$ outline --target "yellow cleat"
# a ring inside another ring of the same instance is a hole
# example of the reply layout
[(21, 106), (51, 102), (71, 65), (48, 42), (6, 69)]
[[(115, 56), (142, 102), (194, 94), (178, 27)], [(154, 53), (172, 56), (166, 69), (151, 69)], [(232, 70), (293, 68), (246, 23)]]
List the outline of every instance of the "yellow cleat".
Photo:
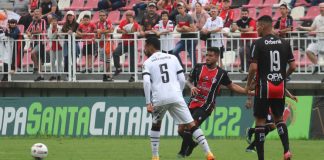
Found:
[(214, 153), (209, 152), (206, 157), (207, 160), (216, 160), (216, 159), (213, 154)]
[(157, 156), (152, 156), (152, 160), (159, 160), (159, 157)]

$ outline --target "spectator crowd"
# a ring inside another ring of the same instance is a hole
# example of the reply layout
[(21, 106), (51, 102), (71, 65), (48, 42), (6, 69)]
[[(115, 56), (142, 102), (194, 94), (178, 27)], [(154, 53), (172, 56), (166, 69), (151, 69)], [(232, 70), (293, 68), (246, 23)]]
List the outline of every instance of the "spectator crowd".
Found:
[[(250, 45), (258, 36), (256, 30), (256, 21), (255, 17), (250, 17), (249, 8), (241, 8), (240, 17), (237, 21), (233, 18), (236, 16), (231, 5), (231, 0), (154, 0), (132, 0), (128, 2), (125, 0), (99, 0), (96, 8), (90, 9), (94, 12), (98, 11), (99, 18), (94, 20), (89, 14), (80, 15), (77, 18), (79, 11), (67, 10), (61, 10), (58, 6), (58, 0), (27, 0), (25, 5), (15, 8), (17, 13), (21, 16), (19, 20), (11, 19), (7, 19), (7, 22), (0, 23), (0, 36), (4, 36), (14, 40), (28, 38), (35, 40), (29, 47), (34, 68), (32, 72), (40, 74), (34, 81), (40, 81), (45, 79), (42, 73), (42, 66), (46, 60), (46, 51), (48, 51), (53, 72), (66, 73), (70, 68), (68, 59), (70, 55), (68, 47), (69, 35), (75, 34), (77, 41), (71, 40), (71, 48), (75, 49), (77, 56), (86, 56), (86, 67), (78, 71), (81, 73), (93, 73), (92, 69), (94, 56), (98, 56), (100, 60), (105, 62), (103, 81), (112, 81), (114, 76), (116, 76), (123, 72), (120, 62), (120, 56), (128, 52), (129, 58), (130, 72), (135, 72), (135, 60), (136, 48), (132, 40), (136, 36), (143, 38), (154, 36), (160, 37), (162, 52), (175, 55), (184, 67), (180, 53), (186, 51), (194, 66), (197, 62), (196, 49), (199, 40), (205, 41), (207, 47), (216, 47), (220, 49), (222, 59), (226, 46), (226, 42), (222, 38), (228, 36), (228, 32), (239, 32), (242, 39), (239, 43), (239, 54), (241, 62), (239, 71), (242, 73), (248, 71), (250, 55)], [(293, 0), (290, 4), (281, 3), (279, 8), (281, 15), (274, 25), (274, 33), (283, 38), (289, 37), (288, 32), (293, 30), (293, 19), (289, 14), (290, 6), (295, 5)], [(8, 56), (4, 56), (4, 72), (8, 72), (8, 70), (15, 70), (21, 55), (16, 54), (18, 42), (9, 46), (0, 46), (10, 48), (10, 51), (7, 52)], [(110, 21), (107, 15), (115, 10), (122, 10), (126, 17), (119, 22)], [(116, 45), (114, 49), (111, 42), (106, 40), (111, 38), (111, 33), (119, 33), (124, 40)], [(316, 45), (312, 45), (308, 50), (307, 54), (316, 65), (316, 56), (317, 52)], [(297, 27), (300, 29), (320, 31), (320, 25), (322, 12), (322, 8), (320, 17), (316, 19), (316, 24), (310, 28)], [(171, 33), (177, 31), (182, 39), (175, 44), (171, 40), (175, 37)], [(111, 57), (114, 63), (114, 74), (110, 76), (110, 67)], [(51, 76), (49, 80), (61, 80), (61, 73), (55, 76)], [(4, 75), (1, 81), (8, 81), (8, 75)], [(134, 82), (134, 75), (130, 75), (129, 82)], [(86, 40), (80, 47), (78, 40)], [(0, 13), (0, 21), (2, 16), (6, 17), (5, 12)], [(316, 5), (321, 1), (311, 1), (312, 4)], [(24, 30), (18, 29), (18, 25), (23, 26)], [(320, 66), (313, 71), (320, 71)], [(24, 47), (26, 50), (25, 43), (21, 43)], [(222, 66), (221, 60), (218, 65)], [(47, 44), (48, 39), (51, 41)], [(127, 8), (131, 4), (131, 8)]]

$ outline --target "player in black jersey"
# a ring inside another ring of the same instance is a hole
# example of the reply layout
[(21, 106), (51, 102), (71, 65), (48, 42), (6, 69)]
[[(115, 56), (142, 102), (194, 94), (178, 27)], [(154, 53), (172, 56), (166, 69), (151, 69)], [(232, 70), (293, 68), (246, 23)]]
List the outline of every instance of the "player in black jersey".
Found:
[[(284, 148), (284, 160), (291, 160), (291, 154), (289, 150), (288, 130), (286, 125), (283, 121), (282, 117), (285, 105), (285, 83), (286, 77), (290, 75), (296, 68), (296, 66), (292, 52), (291, 47), (287, 41), (273, 35), (272, 32), (272, 17), (268, 16), (263, 16), (257, 20), (257, 29), (258, 33), (262, 38), (259, 39), (252, 44), (251, 61), (249, 69), (248, 81), (246, 88), (250, 89), (253, 77), (256, 73), (256, 83), (254, 107), (254, 114), (256, 121), (255, 135), (256, 145), (259, 160), (264, 160), (264, 148), (265, 134), (267, 131), (265, 124), (269, 109), (269, 107), (271, 108), (273, 117), (276, 125), (277, 130)], [(288, 70), (286, 70), (287, 64), (289, 64)]]

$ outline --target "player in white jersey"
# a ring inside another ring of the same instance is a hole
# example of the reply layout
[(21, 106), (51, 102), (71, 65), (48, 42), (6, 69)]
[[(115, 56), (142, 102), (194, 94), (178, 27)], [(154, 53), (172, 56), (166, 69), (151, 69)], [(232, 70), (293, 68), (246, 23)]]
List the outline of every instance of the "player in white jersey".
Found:
[(202, 147), (206, 155), (207, 160), (215, 160), (214, 156), (211, 152), (209, 146), (205, 137), (203, 134), (202, 130), (196, 127), (192, 117), (183, 97), (182, 92), (185, 86), (185, 77), (181, 66), (177, 58), (173, 55), (163, 53), (159, 52), (160, 48), (160, 42), (156, 37), (151, 37), (146, 40), (145, 49), (145, 55), (149, 57), (143, 64), (143, 78), (144, 90), (146, 99), (146, 103), (148, 112), (152, 113), (153, 118), (152, 122), (152, 126), (150, 134), (151, 142), (152, 156), (152, 160), (159, 160), (159, 145), (161, 122), (167, 110), (178, 124), (185, 124), (189, 129), (193, 136)]

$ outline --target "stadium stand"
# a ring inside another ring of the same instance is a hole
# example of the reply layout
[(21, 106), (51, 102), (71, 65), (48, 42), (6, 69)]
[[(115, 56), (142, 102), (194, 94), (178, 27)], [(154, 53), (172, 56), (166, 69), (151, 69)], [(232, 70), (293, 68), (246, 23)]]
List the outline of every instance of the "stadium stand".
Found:
[(318, 6), (312, 6), (310, 7), (309, 7), (305, 16), (300, 18), (301, 21), (309, 20), (313, 20), (316, 16), (320, 14), (320, 11)]
[(292, 16), (294, 20), (301, 20), (299, 19), (305, 16), (305, 7), (301, 6), (297, 7), (296, 7), (291, 10), (291, 16)]
[(60, 10), (64, 10), (70, 7), (71, 3), (71, 0), (59, 0), (58, 2), (58, 6)]

